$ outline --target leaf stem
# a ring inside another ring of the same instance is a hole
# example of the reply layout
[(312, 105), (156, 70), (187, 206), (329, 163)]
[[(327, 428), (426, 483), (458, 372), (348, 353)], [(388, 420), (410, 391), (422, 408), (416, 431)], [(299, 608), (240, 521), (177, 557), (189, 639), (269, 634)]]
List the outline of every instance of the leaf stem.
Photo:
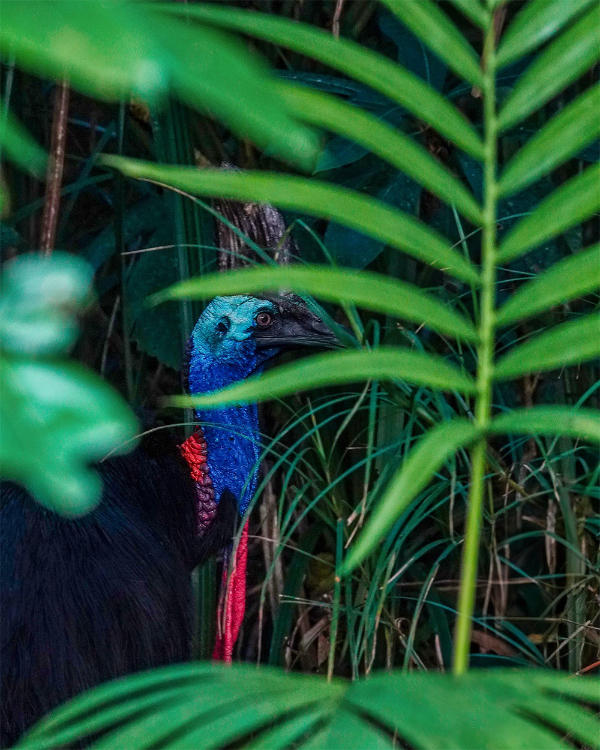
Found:
[(497, 193), (496, 172), (497, 150), (497, 127), (495, 97), (495, 23), (490, 19), (486, 33), (482, 60), (484, 67), (483, 89), (485, 134), (484, 143), (484, 210), (482, 240), (482, 282), (479, 330), (477, 389), (475, 408), (475, 422), (482, 432), (471, 453), (471, 478), (463, 554), (455, 639), (453, 671), (456, 676), (464, 673), (468, 668), (473, 610), (474, 606), (485, 479), (486, 453), (487, 442), (485, 434), (491, 417), (492, 379), (494, 360), (496, 260), (496, 215)]

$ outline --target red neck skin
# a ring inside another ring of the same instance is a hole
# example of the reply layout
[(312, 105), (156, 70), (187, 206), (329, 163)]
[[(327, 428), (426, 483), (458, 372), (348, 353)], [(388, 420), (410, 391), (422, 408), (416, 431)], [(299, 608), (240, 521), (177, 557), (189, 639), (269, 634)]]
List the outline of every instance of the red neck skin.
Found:
[[(244, 617), (246, 598), (246, 578), (248, 535), (248, 522), (246, 522), (234, 554), (231, 554), (231, 548), (227, 549), (225, 554), (217, 614), (217, 633), (213, 655), (214, 660), (231, 664), (233, 651)], [(198, 504), (197, 509), (197, 534), (202, 535), (210, 532), (210, 527), (216, 514), (217, 506), (207, 464), (207, 446), (201, 431), (196, 431), (180, 447), (181, 454), (188, 464), (191, 476), (196, 484)]]

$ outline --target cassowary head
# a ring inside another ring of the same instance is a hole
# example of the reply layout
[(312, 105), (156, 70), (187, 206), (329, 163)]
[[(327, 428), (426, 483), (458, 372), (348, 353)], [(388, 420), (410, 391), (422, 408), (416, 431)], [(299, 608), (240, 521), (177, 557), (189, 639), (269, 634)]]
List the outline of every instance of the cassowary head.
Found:
[(327, 348), (336, 345), (336, 338), (316, 315), (309, 310), (301, 299), (292, 295), (283, 295), (263, 298), (241, 295), (214, 298), (205, 309), (195, 326), (189, 341), (186, 354), (187, 358), (188, 386), (191, 393), (200, 393), (224, 386), (260, 371), (264, 364), (283, 351), (305, 347)]

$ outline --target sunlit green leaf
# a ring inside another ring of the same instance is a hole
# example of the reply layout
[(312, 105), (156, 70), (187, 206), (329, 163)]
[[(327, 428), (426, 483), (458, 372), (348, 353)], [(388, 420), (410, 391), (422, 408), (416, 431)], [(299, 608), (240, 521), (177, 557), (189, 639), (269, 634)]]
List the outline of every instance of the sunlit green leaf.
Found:
[(111, 450), (125, 452), (135, 447), (136, 420), (122, 398), (98, 377), (77, 364), (57, 358), (74, 343), (77, 333), (75, 313), (89, 294), (92, 269), (78, 258), (59, 252), (48, 258), (32, 254), (22, 256), (5, 264), (2, 274), (0, 305), (0, 476), (22, 483), (39, 502), (65, 515), (78, 515), (91, 509), (100, 500), (101, 486), (97, 473), (89, 468), (89, 464), (102, 458)]
[(600, 288), (600, 244), (596, 244), (560, 261), (532, 280), (522, 285), (497, 312), (497, 324), (501, 326), (530, 316), (548, 309), (555, 305), (564, 303)]
[(386, 487), (383, 494), (356, 542), (354, 542), (344, 566), (344, 573), (349, 573), (364, 559), (368, 556), (418, 493), (426, 486), (433, 476), (459, 448), (467, 446), (477, 438), (479, 431), (475, 424), (465, 419), (455, 419), (438, 425), (425, 434), (412, 449)]
[(600, 314), (596, 313), (580, 317), (575, 320), (563, 323), (548, 330), (515, 347), (507, 354), (499, 360), (494, 372), (495, 379), (500, 380), (517, 377), (528, 373), (542, 371), (590, 360), (600, 356)]
[(513, 410), (494, 418), (489, 427), (489, 431), (496, 434), (541, 434), (560, 435), (600, 442), (600, 411), (589, 409), (576, 409), (571, 407), (558, 405), (556, 406), (537, 406), (530, 408)]
[(262, 401), (313, 388), (372, 379), (381, 380), (402, 380), (443, 390), (456, 390), (470, 393), (474, 391), (474, 382), (470, 376), (461, 372), (438, 356), (399, 348), (383, 347), (375, 350), (347, 351), (315, 355), (277, 368), (260, 375), (241, 381), (219, 391), (191, 396), (172, 396), (170, 402), (177, 406), (213, 407), (224, 404)]
[(136, 420), (126, 404), (118, 394), (98, 377), (76, 363), (33, 360), (4, 356), (0, 361), (0, 378), (2, 385), (2, 398), (0, 402), (0, 421), (2, 425), (2, 439), (0, 443), (0, 472), (2, 476), (22, 483), (38, 501), (66, 516), (76, 516), (91, 510), (101, 498), (101, 483), (97, 473), (88, 467), (90, 463), (100, 460), (111, 450), (122, 453), (131, 450), (136, 444), (131, 440), (138, 430)]
[(22, 255), (13, 261), (6, 263), (2, 270), (2, 294), (0, 298), (0, 349), (18, 355), (45, 355), (65, 352), (76, 340), (78, 329), (75, 313), (89, 295), (93, 272), (90, 266), (79, 258), (65, 253), (56, 252), (49, 258), (34, 253)]
[(594, 4), (596, 0), (530, 0), (517, 15), (503, 36), (497, 55), (497, 64), (501, 67), (521, 57), (550, 38), (577, 15)]
[(578, 97), (575, 101), (568, 105), (527, 142), (509, 163), (502, 174), (498, 189), (500, 195), (507, 195), (521, 190), (549, 172), (580, 151), (600, 135), (600, 85), (595, 85)]
[(561, 186), (543, 200), (533, 213), (520, 220), (505, 237), (498, 252), (498, 263), (505, 263), (588, 218), (600, 209), (600, 164), (595, 164)]
[(415, 76), (386, 58), (356, 43), (343, 39), (336, 39), (328, 32), (281, 17), (219, 5), (161, 4), (160, 8), (165, 11), (215, 24), (231, 31), (239, 31), (292, 49), (322, 62), (374, 88), (405, 107), (476, 158), (483, 158), (483, 147), (480, 137), (463, 116), (446, 100), (434, 90)]
[(360, 272), (319, 266), (286, 266), (266, 268), (244, 269), (229, 274), (217, 273), (184, 281), (172, 286), (152, 297), (153, 303), (173, 299), (207, 298), (211, 296), (257, 292), (263, 290), (278, 290), (289, 289), (299, 292), (305, 292), (333, 302), (351, 302), (361, 307), (393, 316), (400, 317), (467, 340), (475, 340), (478, 334), (470, 321), (413, 285), (377, 274), (365, 271)]
[(482, 85), (483, 80), (482, 73), (477, 56), (462, 34), (439, 7), (430, 0), (421, 0), (410, 2), (403, 0), (383, 0), (384, 4), (419, 38), (423, 41), (460, 76), (478, 86)]
[(443, 237), (414, 218), (395, 209), (384, 203), (354, 191), (312, 179), (266, 172), (222, 170), (169, 166), (112, 156), (106, 156), (103, 162), (131, 177), (150, 180), (195, 194), (271, 203), (282, 208), (299, 210), (318, 216), (325, 216), (379, 239), (420, 259), (467, 281), (478, 283), (478, 276), (472, 265), (455, 250), (449, 247)]
[(575, 80), (600, 59), (600, 4), (594, 3), (593, 7), (538, 56), (519, 80), (500, 112), (498, 124), (500, 129), (504, 130), (522, 120)]
[(486, 28), (489, 20), (489, 11), (477, 0), (450, 0), (454, 5), (462, 11), (462, 13), (474, 23), (482, 28)]
[[(544, 670), (474, 670), (460, 677), (432, 672), (377, 672), (365, 680), (348, 681), (301, 674), (241, 664), (227, 666), (216, 664), (189, 664), (155, 670), (161, 680), (139, 691), (139, 675), (130, 675), (79, 696), (41, 722), (18, 744), (19, 750), (57, 748), (76, 737), (89, 738), (102, 727), (110, 731), (95, 740), (94, 747), (137, 748), (165, 747), (182, 750), (198, 746), (208, 750), (234, 742), (241, 747), (283, 750), (292, 741), (297, 748), (373, 748), (394, 747), (391, 736), (406, 745), (424, 750), (507, 747), (558, 750), (565, 746), (555, 727), (579, 742), (594, 747), (600, 721), (590, 708), (598, 705), (599, 683), (595, 677), (580, 678)], [(132, 708), (128, 717), (111, 716), (119, 698)]]
[(378, 155), (450, 204), (454, 204), (466, 217), (476, 224), (482, 224), (482, 211), (474, 197), (454, 175), (414, 140), (380, 119), (359, 108), (333, 97), (303, 86), (282, 85), (280, 89), (281, 96), (294, 116), (347, 137)]
[(315, 158), (318, 145), (317, 136), (288, 116), (280, 104), (268, 71), (241, 43), (213, 28), (197, 25), (192, 28), (178, 19), (153, 13), (141, 3), (121, 2), (99, 3), (70, 0), (51, 2), (44, 0), (3, 0), (0, 30), (0, 50), (15, 57), (17, 65), (34, 73), (56, 79), (67, 78), (74, 88), (102, 99), (117, 100), (133, 91), (151, 103), (162, 102), (171, 87), (190, 104), (207, 109), (239, 133), (295, 163), (308, 168)]
[(23, 169), (39, 177), (44, 174), (47, 157), (43, 150), (13, 116), (10, 111), (0, 112), (0, 156), (7, 158), (16, 163)]

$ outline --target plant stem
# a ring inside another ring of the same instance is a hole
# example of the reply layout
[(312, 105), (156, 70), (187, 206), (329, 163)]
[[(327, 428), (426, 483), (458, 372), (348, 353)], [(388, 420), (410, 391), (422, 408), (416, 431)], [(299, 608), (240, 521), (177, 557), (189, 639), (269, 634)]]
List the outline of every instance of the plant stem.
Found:
[(492, 383), (494, 347), (496, 259), (496, 208), (497, 198), (496, 175), (497, 145), (497, 127), (495, 107), (495, 26), (491, 18), (486, 33), (482, 60), (484, 67), (484, 83), (483, 87), (485, 135), (484, 176), (484, 217), (482, 237), (482, 285), (479, 330), (477, 389), (475, 409), (475, 421), (482, 433), (471, 452), (471, 478), (462, 565), (455, 639), (453, 672), (458, 676), (468, 669), (472, 621), (474, 607), (484, 490), (487, 442), (485, 433), (489, 424), (491, 413)]

